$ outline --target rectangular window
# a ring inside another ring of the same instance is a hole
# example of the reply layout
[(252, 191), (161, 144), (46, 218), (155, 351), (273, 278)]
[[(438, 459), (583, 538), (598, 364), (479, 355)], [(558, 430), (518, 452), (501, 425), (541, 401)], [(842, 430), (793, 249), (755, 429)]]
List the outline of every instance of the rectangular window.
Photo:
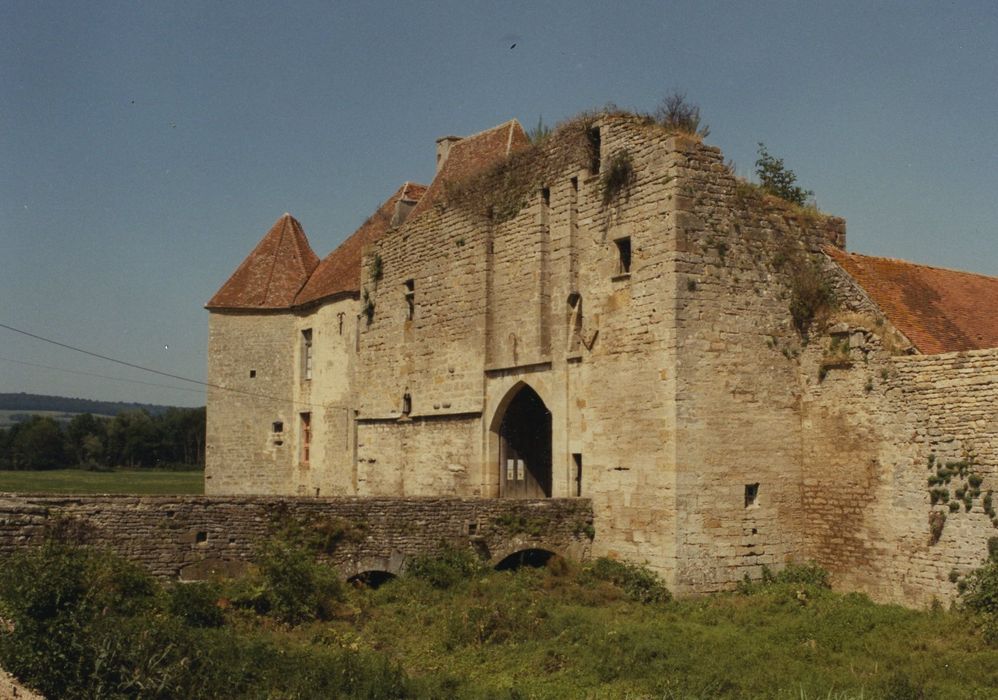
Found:
[(272, 432), (279, 433), (283, 432), (283, 421), (275, 421), (272, 425)]
[(308, 466), (310, 458), (311, 426), (311, 414), (307, 412), (300, 413), (300, 430), (301, 436), (300, 463)]
[(758, 504), (757, 503), (759, 488), (759, 483), (745, 484), (745, 494), (744, 503), (746, 508), (751, 507)]
[(414, 279), (405, 280), (404, 287), (404, 296), (406, 304), (406, 320), (414, 320), (415, 305), (414, 298), (415, 290)]
[(312, 336), (312, 329), (303, 329), (301, 338), (302, 344), (302, 376), (303, 380), (307, 381), (312, 379), (313, 361)]
[(630, 273), (631, 267), (631, 241), (630, 237), (626, 237), (615, 240), (618, 254), (618, 265), (617, 274), (626, 274)]

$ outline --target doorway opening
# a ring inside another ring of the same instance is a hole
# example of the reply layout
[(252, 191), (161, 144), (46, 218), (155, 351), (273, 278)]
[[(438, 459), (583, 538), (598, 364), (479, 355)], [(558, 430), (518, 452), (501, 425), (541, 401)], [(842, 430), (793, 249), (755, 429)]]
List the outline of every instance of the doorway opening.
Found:
[(543, 498), (552, 496), (552, 421), (551, 414), (538, 394), (530, 386), (523, 384), (505, 409), (499, 429), (500, 444), (499, 450), (500, 496), (508, 498)]

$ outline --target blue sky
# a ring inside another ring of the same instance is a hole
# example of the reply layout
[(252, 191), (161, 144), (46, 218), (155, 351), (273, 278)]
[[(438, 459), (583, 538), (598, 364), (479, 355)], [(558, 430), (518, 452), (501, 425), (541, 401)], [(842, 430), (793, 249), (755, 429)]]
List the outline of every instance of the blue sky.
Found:
[[(849, 249), (998, 276), (998, 10), (993, 3), (581, 2), (297, 2), (57, 2), (4, 0), (0, 10), (0, 323), (162, 371), (204, 380), (207, 338), (205, 303), (279, 216), (288, 210), (301, 221), (318, 255), (325, 256), (405, 180), (430, 181), (434, 166), (434, 139), (445, 134), (470, 134), (515, 116), (531, 128), (541, 115), (549, 125), (607, 102), (649, 111), (670, 91), (685, 91), (712, 128), (709, 139), (750, 176), (759, 140), (787, 162), (824, 210), (847, 218)], [(204, 403), (197, 386), (109, 364), (0, 329), (0, 390), (186, 405)]]

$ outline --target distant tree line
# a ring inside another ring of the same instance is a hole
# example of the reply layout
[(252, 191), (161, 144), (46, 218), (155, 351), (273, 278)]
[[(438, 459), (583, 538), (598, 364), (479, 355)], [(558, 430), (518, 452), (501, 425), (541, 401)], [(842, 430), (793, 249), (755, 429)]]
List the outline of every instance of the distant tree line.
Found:
[(89, 413), (97, 415), (114, 416), (123, 411), (130, 410), (143, 410), (154, 416), (162, 415), (169, 407), (160, 405), (129, 402), (99, 401), (95, 400), (18, 392), (20, 393), (0, 393), (0, 410), (20, 411), (27, 413), (42, 411), (53, 411), (69, 413)]
[(78, 415), (64, 425), (49, 417), (35, 415), (7, 429), (0, 429), (0, 469), (35, 470), (74, 467), (97, 469), (105, 468), (204, 467), (205, 408), (170, 408), (158, 416), (143, 410), (123, 411), (111, 419), (86, 413)]

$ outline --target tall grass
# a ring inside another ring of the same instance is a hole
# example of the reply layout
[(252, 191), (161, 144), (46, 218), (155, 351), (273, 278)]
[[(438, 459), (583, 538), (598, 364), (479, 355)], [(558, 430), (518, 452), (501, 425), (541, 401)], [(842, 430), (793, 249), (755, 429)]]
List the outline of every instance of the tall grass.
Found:
[[(162, 587), (130, 565), (87, 550), (51, 549), (15, 556), (0, 567), (0, 615), (14, 624), (0, 635), (0, 663), (54, 697), (169, 697), (724, 698), (848, 699), (993, 697), (998, 684), (998, 651), (987, 644), (970, 615), (959, 611), (920, 611), (875, 604), (862, 595), (833, 593), (817, 567), (798, 567), (745, 585), (736, 593), (674, 600), (650, 571), (600, 560), (583, 566), (555, 558), (546, 568), (499, 572), (484, 569), (453, 550), (422, 559), (405, 574), (375, 590), (329, 588), (328, 572), (286, 544), (246, 580)], [(253, 594), (295, 596), (283, 605), (252, 605)], [(281, 562), (294, 564), (294, 586), (278, 570)]]

